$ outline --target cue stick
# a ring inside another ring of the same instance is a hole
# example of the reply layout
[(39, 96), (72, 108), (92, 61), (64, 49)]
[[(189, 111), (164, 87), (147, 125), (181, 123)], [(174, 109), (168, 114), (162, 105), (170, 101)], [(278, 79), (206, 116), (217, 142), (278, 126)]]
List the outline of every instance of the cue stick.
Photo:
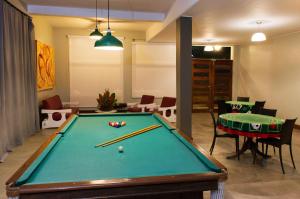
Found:
[(121, 139), (128, 138), (129, 138), (136, 135), (140, 134), (144, 132), (146, 132), (153, 129), (160, 127), (159, 125), (151, 125), (151, 126), (141, 129), (137, 131), (135, 131), (131, 133), (125, 135), (112, 140), (104, 143), (101, 145), (105, 145), (107, 144)]
[(104, 143), (96, 145), (95, 147), (99, 147), (100, 146), (104, 147), (115, 143), (126, 139), (132, 137), (146, 132), (156, 128), (161, 127), (161, 125), (153, 125), (148, 127), (147, 127), (131, 133), (120, 137)]
[(126, 139), (140, 134), (151, 130), (157, 128), (161, 126), (159, 125), (154, 125), (147, 127), (131, 133), (117, 138), (106, 142), (101, 144), (96, 145), (95, 147), (99, 147), (100, 146), (104, 147), (115, 143)]
[(100, 146), (104, 147), (121, 141), (135, 136), (152, 130), (158, 128), (162, 126), (160, 125), (151, 125), (151, 126), (138, 130), (120, 137), (114, 139), (97, 145), (94, 147), (98, 147)]

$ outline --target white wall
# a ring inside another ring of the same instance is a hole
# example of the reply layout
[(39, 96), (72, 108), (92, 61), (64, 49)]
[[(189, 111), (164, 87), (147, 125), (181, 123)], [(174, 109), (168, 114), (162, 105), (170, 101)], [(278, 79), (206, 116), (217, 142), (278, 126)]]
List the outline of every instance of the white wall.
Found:
[[(236, 51), (238, 59), (237, 74), (235, 77), (238, 87), (237, 95), (244, 96), (250, 96), (250, 100), (266, 100), (266, 107), (270, 108), (274, 108), (278, 110), (278, 116), (284, 118), (291, 118), (296, 117), (300, 118), (300, 80), (299, 76), (300, 72), (300, 32), (278, 37), (265, 43), (244, 45), (237, 47)], [(300, 120), (296, 124), (300, 124)]]

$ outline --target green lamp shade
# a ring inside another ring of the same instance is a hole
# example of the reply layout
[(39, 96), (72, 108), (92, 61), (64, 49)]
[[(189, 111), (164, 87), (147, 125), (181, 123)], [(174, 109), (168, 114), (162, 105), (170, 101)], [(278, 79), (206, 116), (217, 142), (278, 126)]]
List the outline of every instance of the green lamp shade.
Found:
[(101, 39), (96, 41), (94, 46), (96, 49), (111, 50), (121, 50), (123, 49), (123, 45), (122, 42), (112, 35), (111, 32), (107, 32), (107, 34)]
[(97, 27), (90, 35), (90, 38), (94, 40), (100, 40), (103, 36), (104, 35), (100, 32), (99, 31)]

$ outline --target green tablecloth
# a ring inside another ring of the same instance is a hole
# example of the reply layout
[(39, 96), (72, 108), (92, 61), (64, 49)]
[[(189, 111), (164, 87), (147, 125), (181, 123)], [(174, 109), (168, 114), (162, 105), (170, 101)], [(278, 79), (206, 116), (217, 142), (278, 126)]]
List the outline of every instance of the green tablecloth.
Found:
[(245, 113), (250, 112), (255, 103), (251, 102), (235, 101), (226, 101), (226, 103), (231, 105), (232, 109), (232, 112), (236, 112)]
[(269, 116), (257, 114), (239, 113), (227, 113), (229, 114), (224, 114), (219, 116), (219, 123), (222, 127), (245, 132), (249, 132), (268, 133), (278, 133), (281, 131), (282, 125), (285, 121), (279, 118)]

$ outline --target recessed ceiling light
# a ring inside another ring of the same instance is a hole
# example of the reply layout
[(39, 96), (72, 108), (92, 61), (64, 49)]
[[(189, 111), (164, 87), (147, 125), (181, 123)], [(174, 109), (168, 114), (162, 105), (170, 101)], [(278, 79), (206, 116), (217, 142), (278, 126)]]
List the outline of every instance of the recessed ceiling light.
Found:
[(219, 45), (215, 45), (214, 48), (215, 51), (220, 51), (222, 48), (223, 47)]
[(266, 40), (266, 35), (262, 32), (256, 32), (258, 33), (254, 33), (251, 38), (251, 41), (254, 42), (261, 42)]
[(214, 47), (211, 45), (207, 45), (204, 47), (204, 51), (211, 52), (209, 51), (214, 51)]
[[(253, 34), (251, 38), (251, 41), (254, 42), (261, 42), (266, 40), (266, 35), (262, 32), (257, 32)], [(256, 21), (256, 23), (259, 27), (260, 29), (260, 27), (263, 23), (263, 21)]]

